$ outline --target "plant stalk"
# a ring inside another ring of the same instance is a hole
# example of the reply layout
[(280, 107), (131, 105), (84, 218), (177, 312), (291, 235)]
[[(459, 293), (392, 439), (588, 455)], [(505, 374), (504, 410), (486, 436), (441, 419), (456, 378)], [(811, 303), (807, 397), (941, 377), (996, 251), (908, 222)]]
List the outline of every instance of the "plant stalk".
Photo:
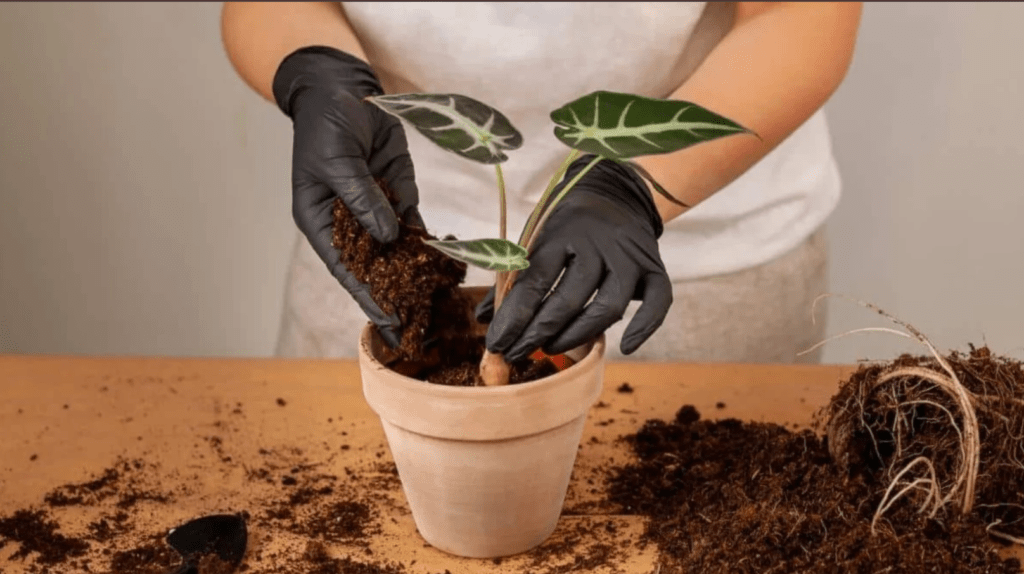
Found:
[[(501, 354), (492, 354), (485, 347), (479, 370), (479, 375), (485, 386), (502, 386), (508, 384), (510, 376), (510, 366)], [(495, 164), (496, 173), (499, 192), (499, 222), (500, 238), (504, 240), (507, 234), (506, 193), (503, 175), (500, 164)], [(496, 313), (507, 292), (510, 277), (508, 272), (496, 271), (495, 286), (494, 311)]]
[[(524, 246), (528, 251), (538, 235), (540, 230), (554, 208), (584, 175), (604, 157), (597, 156), (580, 171), (560, 192), (549, 204), (545, 205), (554, 187), (552, 184), (545, 192), (538, 204), (537, 208), (531, 216), (531, 220), (535, 220), (535, 226), (530, 232), (528, 241)], [(480, 376), (485, 386), (496, 386), (508, 384), (510, 373), (510, 367), (501, 354), (493, 354), (485, 349), (480, 368)], [(513, 271), (509, 273), (500, 273), (495, 288), (495, 304), (494, 309), (496, 313), (500, 303), (507, 294), (518, 275), (518, 271)], [(576, 154), (574, 149), (558, 174), (552, 178), (553, 183), (564, 173)], [(540, 213), (539, 218), (533, 218)], [(524, 230), (524, 235), (530, 224)], [(505, 198), (502, 190), (501, 197)]]
[[(554, 184), (550, 185), (538, 203), (531, 220), (535, 220), (535, 227), (532, 231), (527, 242), (523, 243), (521, 238), (520, 244), (529, 251), (537, 237), (540, 230), (554, 208), (575, 184), (599, 161), (604, 157), (598, 156), (588, 164), (568, 183), (549, 205), (544, 206), (554, 188)], [(501, 300), (507, 295), (518, 276), (519, 271), (515, 270), (506, 274), (504, 285), (496, 285), (495, 296), (495, 311), (498, 307), (497, 302)], [(569, 164), (577, 158), (579, 154), (578, 150), (573, 150), (556, 176), (552, 178), (552, 182), (558, 181), (565, 172)], [(523, 233), (529, 228), (529, 221)]]
[[(502, 170), (500, 164), (495, 164), (496, 173), (499, 195), (499, 225), (500, 239), (504, 240), (507, 239), (507, 204), (505, 183)], [(509, 278), (508, 272), (504, 271), (497, 271), (495, 278), (495, 291), (494, 310), (497, 311), (505, 295), (505, 288)]]
[(605, 158), (598, 155), (581, 170), (560, 192), (548, 206), (547, 206), (523, 247), (529, 251), (539, 234), (545, 223), (556, 206), (564, 197), (579, 181), (582, 177), (600, 161)]
[(484, 386), (503, 386), (509, 384), (511, 367), (505, 360), (502, 354), (496, 353), (492, 353), (485, 349), (480, 365), (479, 374)]
[(525, 247), (524, 240), (528, 238), (536, 225), (538, 220), (556, 185), (561, 180), (571, 163), (577, 159), (581, 154), (580, 150), (572, 149), (558, 170), (552, 175), (544, 192), (539, 199), (522, 231), (519, 241), (520, 245)]

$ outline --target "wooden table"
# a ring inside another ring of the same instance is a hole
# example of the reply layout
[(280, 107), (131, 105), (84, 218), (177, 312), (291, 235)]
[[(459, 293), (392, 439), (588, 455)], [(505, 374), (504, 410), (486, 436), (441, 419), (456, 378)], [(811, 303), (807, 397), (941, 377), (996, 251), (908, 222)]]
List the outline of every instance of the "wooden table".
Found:
[[(379, 421), (363, 400), (355, 361), (39, 357), (4, 356), (0, 358), (0, 515), (41, 502), (44, 494), (60, 484), (91, 479), (118, 458), (142, 458), (156, 464), (165, 484), (179, 482), (183, 489), (174, 505), (155, 507), (140, 503), (139, 523), (158, 532), (200, 514), (241, 510), (259, 494), (245, 471), (264, 458), (278, 456), (278, 466), (288, 466), (288, 456), (300, 457), (324, 471), (345, 476), (344, 469), (390, 460)], [(708, 418), (732, 417), (806, 427), (816, 409), (826, 404), (852, 366), (788, 366), (641, 364), (609, 364), (601, 407), (591, 410), (565, 507), (572, 512), (562, 518), (555, 538), (575, 522), (598, 519), (615, 522), (624, 540), (643, 529), (639, 516), (591, 516), (587, 506), (601, 496), (588, 482), (599, 465), (628, 459), (626, 447), (613, 439), (635, 431), (647, 418), (671, 418), (682, 404), (692, 404)], [(375, 555), (401, 560), (410, 572), (522, 572), (528, 558), (518, 557), (496, 563), (455, 558), (423, 545), (398, 487), (393, 480), (390, 486), (394, 500), (371, 543)], [(618, 566), (628, 572), (653, 572), (654, 548), (631, 552)], [(280, 541), (275, 535), (253, 532), (264, 556)], [(16, 574), (21, 563), (6, 561), (13, 548), (0, 549), (0, 572)], [(616, 392), (623, 381), (635, 388), (631, 394)]]

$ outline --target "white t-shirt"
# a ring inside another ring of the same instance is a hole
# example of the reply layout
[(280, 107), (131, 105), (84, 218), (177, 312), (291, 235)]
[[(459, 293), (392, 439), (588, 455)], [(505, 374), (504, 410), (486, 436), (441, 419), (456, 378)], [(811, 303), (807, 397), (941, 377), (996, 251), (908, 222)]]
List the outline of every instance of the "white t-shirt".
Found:
[[(524, 146), (508, 153), (510, 159), (502, 165), (507, 189), (509, 237), (516, 238), (551, 175), (571, 150), (554, 137), (549, 111), (597, 89), (666, 98), (688, 77), (731, 26), (733, 3), (676, 2), (666, 3), (555, 2), (503, 3), (378, 3), (342, 3), (371, 64), (388, 93), (427, 92), (464, 94), (501, 110), (524, 136)], [(733, 183), (667, 225), (659, 243), (663, 261), (672, 280), (683, 280), (737, 271), (764, 263), (797, 246), (824, 222), (839, 202), (840, 183), (824, 115), (820, 110), (786, 140)], [(413, 129), (406, 129), (420, 193), (420, 210), (430, 232), (441, 237), (450, 233), (464, 239), (497, 236), (498, 200), (494, 166), (477, 164), (441, 149)], [(490, 283), (493, 275), (471, 268), (467, 283)], [(715, 102), (698, 102), (713, 110)]]

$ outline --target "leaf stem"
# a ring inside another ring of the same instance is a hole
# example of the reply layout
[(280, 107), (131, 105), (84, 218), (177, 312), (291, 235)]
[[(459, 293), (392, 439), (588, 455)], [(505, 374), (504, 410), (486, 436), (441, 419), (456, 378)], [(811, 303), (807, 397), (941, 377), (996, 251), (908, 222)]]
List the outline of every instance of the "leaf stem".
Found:
[[(500, 164), (495, 164), (495, 168), (499, 194), (499, 214), (500, 238), (504, 241), (507, 237), (507, 217), (506, 192), (503, 174)], [(503, 299), (507, 281), (508, 281), (508, 273), (503, 271), (497, 271), (495, 277), (495, 293), (494, 310), (497, 311)]]
[(561, 179), (571, 163), (577, 159), (581, 154), (580, 150), (572, 149), (560, 167), (552, 176), (544, 192), (539, 199), (526, 224), (519, 239), (519, 243), (525, 247), (524, 242), (531, 234), (539, 219), (545, 205), (548, 201), (553, 191), (557, 184)]
[(500, 164), (495, 164), (495, 168), (499, 194), (499, 214), (500, 236), (501, 239), (506, 239), (507, 228), (506, 209), (506, 192), (503, 174)]
[(579, 181), (584, 175), (600, 161), (605, 158), (601, 155), (597, 155), (574, 177), (546, 207), (526, 243), (523, 247), (529, 251), (538, 236), (540, 231), (554, 209), (557, 205), (564, 197)]
[[(540, 230), (554, 208), (574, 185), (597, 163), (605, 157), (598, 155), (579, 172), (560, 192), (549, 205), (545, 207), (546, 197), (539, 203), (537, 213), (541, 213), (539, 210), (541, 206), (545, 206), (529, 237), (528, 241), (524, 244), (520, 243), (528, 252), (539, 234)], [(513, 270), (508, 276), (503, 288), (496, 287), (495, 296), (495, 309), (497, 309), (497, 303), (507, 295), (519, 274), (519, 270)], [(566, 160), (565, 167), (575, 159), (574, 155), (579, 155), (576, 149), (570, 156), (570, 160)]]

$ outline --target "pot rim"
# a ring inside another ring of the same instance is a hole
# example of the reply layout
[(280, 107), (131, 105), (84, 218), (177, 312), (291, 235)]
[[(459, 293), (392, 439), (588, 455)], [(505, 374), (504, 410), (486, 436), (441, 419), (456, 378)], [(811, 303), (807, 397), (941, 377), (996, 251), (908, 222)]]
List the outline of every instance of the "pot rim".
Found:
[(399, 373), (384, 365), (373, 352), (382, 350), (385, 344), (373, 324), (368, 322), (361, 332), (358, 353), (365, 400), (381, 419), (407, 431), (439, 439), (476, 442), (515, 439), (548, 431), (585, 415), (599, 397), (603, 388), (605, 357), (605, 337), (603, 333), (594, 340), (566, 353), (575, 363), (570, 367), (546, 377), (524, 383), (483, 388), (442, 385), (416, 379)]
[(485, 393), (495, 397), (526, 395), (542, 392), (549, 386), (557, 385), (566, 379), (574, 376), (577, 371), (595, 368), (595, 364), (603, 361), (605, 342), (605, 337), (603, 333), (594, 340), (565, 353), (567, 356), (583, 354), (582, 358), (574, 360), (573, 365), (554, 374), (532, 381), (521, 383), (497, 386), (455, 386), (432, 383), (400, 374), (381, 363), (373, 353), (374, 327), (369, 321), (364, 327), (360, 337), (359, 352), (375, 370), (386, 372), (393, 381), (419, 393), (440, 398), (453, 398), (479, 396)]

